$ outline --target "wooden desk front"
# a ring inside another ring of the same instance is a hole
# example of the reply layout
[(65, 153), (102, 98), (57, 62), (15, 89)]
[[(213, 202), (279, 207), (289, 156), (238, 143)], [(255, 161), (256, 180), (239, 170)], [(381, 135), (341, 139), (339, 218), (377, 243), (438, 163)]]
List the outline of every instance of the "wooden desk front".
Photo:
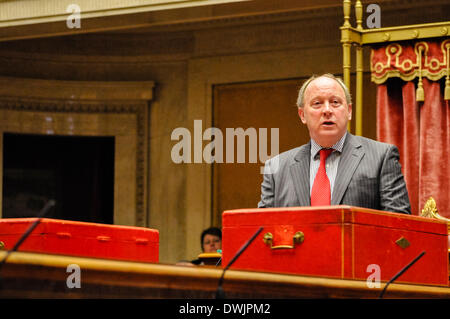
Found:
[[(0, 271), (1, 280), (0, 297), (5, 298), (194, 298), (215, 298), (215, 294), (222, 269), (214, 268), (131, 262), (31, 253), (15, 252), (10, 255)], [(228, 270), (225, 275), (223, 287), (227, 298), (377, 298), (386, 283), (381, 283), (381, 288), (368, 288), (366, 281), (347, 280), (244, 271)], [(394, 284), (389, 285), (384, 298), (450, 298), (450, 288), (420, 285)], [(68, 266), (73, 264), (80, 266), (80, 288), (68, 288), (66, 281), (73, 272), (67, 272)], [(0, 251), (0, 261), (5, 255), (5, 251)]]

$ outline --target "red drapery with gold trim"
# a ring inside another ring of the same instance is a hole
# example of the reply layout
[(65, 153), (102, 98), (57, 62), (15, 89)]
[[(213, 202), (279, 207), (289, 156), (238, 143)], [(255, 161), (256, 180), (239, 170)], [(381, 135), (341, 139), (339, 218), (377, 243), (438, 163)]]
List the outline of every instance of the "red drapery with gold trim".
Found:
[(439, 215), (450, 218), (450, 78), (449, 62), (450, 38), (430, 41), (392, 43), (388, 45), (373, 48), (371, 54), (371, 63), (372, 81), (378, 84), (377, 99), (377, 140), (398, 146), (400, 153), (400, 159), (408, 190), (411, 203), (412, 214), (419, 214), (427, 199), (431, 196), (436, 200)]

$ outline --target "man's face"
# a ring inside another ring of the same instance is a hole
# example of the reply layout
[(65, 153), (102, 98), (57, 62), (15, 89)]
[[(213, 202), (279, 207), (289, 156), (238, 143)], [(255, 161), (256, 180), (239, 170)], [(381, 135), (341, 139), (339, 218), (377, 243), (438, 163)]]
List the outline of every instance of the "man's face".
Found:
[(221, 239), (217, 236), (209, 234), (206, 234), (203, 239), (203, 251), (206, 253), (210, 253), (215, 252), (219, 249), (221, 249)]
[(351, 103), (349, 106), (347, 103), (344, 90), (335, 79), (325, 77), (320, 77), (311, 81), (306, 89), (304, 95), (304, 107), (297, 109), (302, 122), (307, 125), (311, 138), (315, 140), (321, 147), (331, 147), (344, 135), (347, 130), (347, 122), (351, 120), (352, 110)]

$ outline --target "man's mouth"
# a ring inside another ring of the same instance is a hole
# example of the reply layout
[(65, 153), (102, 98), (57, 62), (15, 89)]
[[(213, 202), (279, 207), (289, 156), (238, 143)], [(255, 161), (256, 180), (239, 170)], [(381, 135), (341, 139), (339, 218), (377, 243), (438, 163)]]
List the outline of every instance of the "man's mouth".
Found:
[(325, 121), (321, 124), (327, 126), (331, 126), (335, 124), (334, 122), (330, 121)]

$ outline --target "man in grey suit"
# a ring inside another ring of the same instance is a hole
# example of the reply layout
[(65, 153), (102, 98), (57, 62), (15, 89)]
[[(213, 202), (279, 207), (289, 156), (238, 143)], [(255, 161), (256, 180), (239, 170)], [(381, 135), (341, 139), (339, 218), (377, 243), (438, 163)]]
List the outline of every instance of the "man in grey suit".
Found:
[(410, 214), (410, 202), (399, 162), (399, 153), (396, 146), (353, 135), (347, 132), (347, 125), (352, 115), (351, 95), (342, 80), (329, 74), (314, 76), (307, 80), (300, 89), (297, 102), (299, 116), (302, 122), (307, 125), (311, 139), (309, 143), (280, 154), (266, 162), (263, 180), (261, 187), (261, 200), (258, 204), (258, 208), (271, 207), (284, 207), (330, 205), (348, 205), (376, 209), (385, 211)]

